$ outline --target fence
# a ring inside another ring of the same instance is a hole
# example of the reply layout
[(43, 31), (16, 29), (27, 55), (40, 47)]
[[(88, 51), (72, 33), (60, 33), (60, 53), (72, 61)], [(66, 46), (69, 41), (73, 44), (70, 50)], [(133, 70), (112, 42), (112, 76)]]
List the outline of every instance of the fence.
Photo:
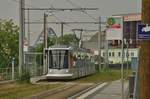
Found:
[(39, 76), (43, 75), (43, 53), (34, 53), (28, 52), (30, 53), (25, 53), (25, 65), (26, 69), (30, 74), (32, 77), (35, 76)]
[[(28, 71), (30, 73), (31, 77), (38, 76), (42, 76), (44, 74), (43, 63), (43, 53), (25, 53), (25, 57), (24, 55), (25, 61), (24, 66), (27, 72)], [(18, 67), (14, 67), (14, 63), (12, 63), (12, 67), (4, 68), (0, 68), (0, 81), (12, 80), (17, 79), (18, 75)], [(24, 72), (23, 70), (22, 72)]]
[[(12, 80), (16, 79), (18, 74), (17, 69), (18, 68), (14, 68), (11, 67), (7, 68), (0, 68), (0, 81), (11, 80)], [(14, 70), (13, 71), (13, 69), (14, 69)]]

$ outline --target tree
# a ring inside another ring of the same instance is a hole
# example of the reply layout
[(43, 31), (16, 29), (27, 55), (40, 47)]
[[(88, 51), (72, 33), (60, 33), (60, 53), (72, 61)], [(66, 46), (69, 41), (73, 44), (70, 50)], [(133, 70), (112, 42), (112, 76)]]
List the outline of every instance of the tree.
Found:
[(18, 64), (19, 46), (18, 48), (19, 44), (19, 27), (17, 25), (16, 26), (12, 20), (4, 20), (0, 19), (0, 68), (3, 67), (9, 67), (11, 63), (12, 58), (14, 57), (15, 59), (15, 63)]
[[(49, 47), (56, 44), (57, 43), (58, 44), (67, 45), (78, 44), (79, 42), (79, 40), (75, 35), (71, 34), (67, 34), (63, 36), (63, 39), (61, 36), (57, 38), (56, 37), (50, 38), (49, 36), (48, 41), (48, 47)], [(41, 43), (37, 45), (35, 49), (36, 52), (43, 52), (44, 45), (45, 44)]]
[[(39, 43), (39, 45), (38, 43), (35, 49), (36, 52), (43, 52), (44, 44), (43, 43)], [(56, 42), (56, 37), (52, 38), (49, 37), (48, 40), (48, 46), (51, 46), (55, 44)]]
[(58, 43), (60, 44), (67, 45), (78, 44), (79, 43), (79, 39), (75, 36), (77, 35), (69, 34), (64, 35), (62, 38), (61, 35), (58, 39)]

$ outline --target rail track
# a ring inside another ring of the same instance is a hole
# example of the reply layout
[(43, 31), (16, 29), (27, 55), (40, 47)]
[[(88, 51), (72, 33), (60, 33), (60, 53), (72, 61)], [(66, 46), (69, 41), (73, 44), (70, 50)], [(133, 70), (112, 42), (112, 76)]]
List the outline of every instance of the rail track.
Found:
[(94, 85), (92, 84), (84, 84), (72, 83), (68, 83), (70, 84), (65, 84), (65, 85), (58, 88), (47, 91), (34, 95), (27, 97), (23, 98), (26, 99), (66, 99), (74, 95), (75, 94), (76, 94)]
[[(63, 84), (63, 86), (55, 88), (56, 89), (52, 89), (45, 91), (29, 96), (24, 97), (23, 99), (83, 99), (83, 97), (86, 97), (92, 93), (91, 91), (96, 89), (101, 88), (98, 86), (102, 86), (102, 87), (106, 85), (107, 84), (99, 83), (85, 83), (69, 82), (55, 82), (51, 81), (53, 82), (42, 82), (36, 83), (40, 85), (47, 84), (45, 85), (50, 84)], [(5, 89), (6, 90), (11, 89), (15, 88), (14, 87), (14, 84), (11, 83), (14, 83), (10, 81), (10, 82), (1, 83), (0, 86), (1, 86), (0, 90), (2, 91), (3, 90), (4, 92), (1, 92), (1, 94), (5, 94)], [(23, 90), (28, 89), (28, 88), (25, 87)], [(7, 85), (7, 87), (5, 86), (4, 88), (4, 85)], [(32, 89), (32, 85), (31, 87), (30, 89)], [(10, 90), (10, 94), (12, 91)]]
[(96, 84), (88, 83), (68, 83), (70, 84), (65, 84), (65, 85), (58, 88), (47, 91), (34, 95), (27, 97), (23, 98), (26, 99), (75, 99), (80, 96), (82, 96), (82, 94), (84, 94), (100, 85), (102, 84), (100, 83)]

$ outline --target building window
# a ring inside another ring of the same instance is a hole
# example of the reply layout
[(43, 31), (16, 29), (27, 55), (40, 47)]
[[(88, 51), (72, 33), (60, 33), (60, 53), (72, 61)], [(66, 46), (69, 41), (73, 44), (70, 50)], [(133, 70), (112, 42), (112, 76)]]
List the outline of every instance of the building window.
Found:
[(103, 52), (103, 58), (105, 56), (105, 52)]
[(129, 57), (129, 52), (126, 52), (126, 57)]
[(112, 51), (112, 57), (116, 56), (115, 55), (114, 51), (113, 53)]
[(118, 52), (118, 57), (121, 57), (121, 52)]
[(111, 57), (111, 52), (109, 52), (109, 57)]
[(134, 52), (131, 52), (131, 57), (134, 57)]

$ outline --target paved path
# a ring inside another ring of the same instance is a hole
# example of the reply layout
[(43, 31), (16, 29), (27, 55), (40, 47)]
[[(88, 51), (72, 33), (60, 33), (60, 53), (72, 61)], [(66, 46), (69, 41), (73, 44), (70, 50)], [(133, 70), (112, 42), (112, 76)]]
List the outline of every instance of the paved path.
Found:
[[(89, 98), (90, 99), (121, 99), (121, 81), (119, 80), (117, 81), (115, 81), (110, 84), (104, 88), (104, 89), (97, 92), (96, 94)], [(126, 82), (124, 86), (125, 86), (125, 90), (127, 91), (128, 87), (128, 83)]]

